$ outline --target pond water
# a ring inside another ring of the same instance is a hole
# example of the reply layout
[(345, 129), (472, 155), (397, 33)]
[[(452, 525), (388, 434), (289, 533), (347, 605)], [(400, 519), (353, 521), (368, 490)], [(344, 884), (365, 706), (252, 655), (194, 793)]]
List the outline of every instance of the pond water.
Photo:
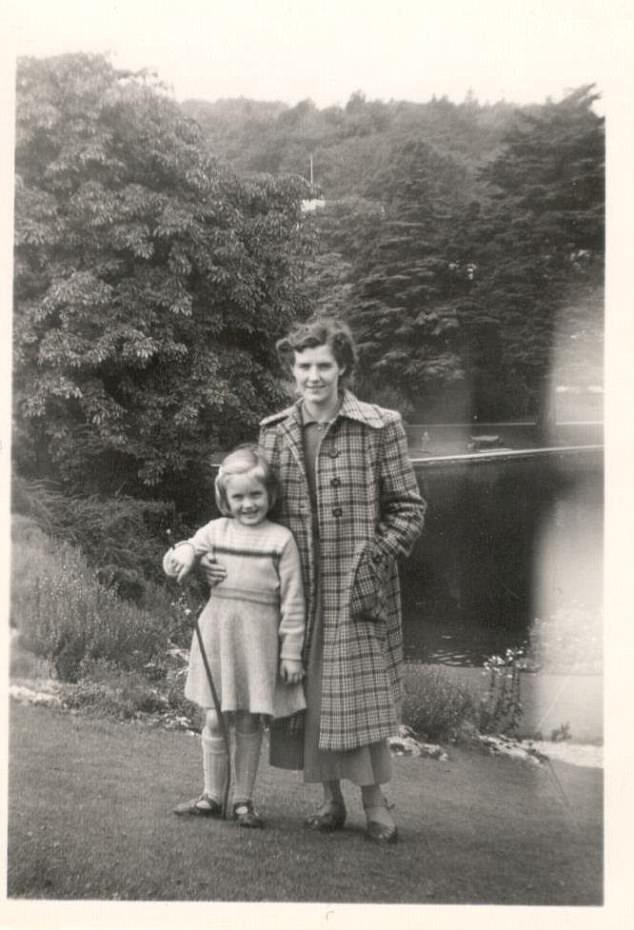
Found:
[(524, 645), (538, 626), (559, 661), (573, 654), (595, 671), (600, 665), (600, 630), (591, 622), (591, 632), (570, 636), (571, 622), (564, 623), (560, 636), (554, 626), (573, 611), (594, 619), (600, 615), (602, 583), (603, 459), (600, 447), (562, 449), (501, 455), (414, 461), (418, 482), (429, 504), (426, 529), (410, 558), (401, 565), (405, 652), (407, 659), (458, 666), (479, 666), (490, 655)]

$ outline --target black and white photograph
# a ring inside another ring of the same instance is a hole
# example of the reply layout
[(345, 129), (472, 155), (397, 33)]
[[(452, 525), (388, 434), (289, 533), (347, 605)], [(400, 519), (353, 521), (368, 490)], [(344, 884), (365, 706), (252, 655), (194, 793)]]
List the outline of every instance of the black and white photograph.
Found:
[[(627, 535), (611, 550), (605, 526), (633, 453), (622, 363), (612, 365), (605, 334), (619, 347), (620, 281), (608, 276), (632, 241), (631, 230), (613, 236), (605, 178), (629, 160), (619, 110), (629, 89), (633, 10), (624, 2), (394, 2), (267, 0), (97, 3), (16, 1), (2, 5), (8, 41), (3, 70), (5, 398), (1, 451), (5, 496), (7, 670), (3, 927), (172, 925), (185, 919), (229, 926), (264, 922), (351, 928), (361, 924), (568, 921), (569, 926), (627, 925), (625, 862), (612, 844), (608, 755), (628, 741), (611, 699), (625, 706), (630, 648), (619, 632), (627, 615)], [(610, 394), (624, 413), (609, 414)]]

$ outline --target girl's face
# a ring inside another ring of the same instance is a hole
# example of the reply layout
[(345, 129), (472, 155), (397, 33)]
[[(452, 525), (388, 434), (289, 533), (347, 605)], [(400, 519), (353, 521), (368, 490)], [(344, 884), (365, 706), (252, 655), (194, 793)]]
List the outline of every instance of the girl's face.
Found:
[(225, 482), (225, 492), (231, 515), (241, 524), (247, 526), (253, 526), (263, 521), (267, 516), (269, 509), (269, 495), (263, 483), (255, 476), (245, 473), (228, 477)]
[(302, 397), (314, 407), (327, 408), (337, 403), (339, 380), (345, 369), (339, 366), (329, 345), (321, 345), (294, 353), (294, 364), (292, 369), (297, 388)]

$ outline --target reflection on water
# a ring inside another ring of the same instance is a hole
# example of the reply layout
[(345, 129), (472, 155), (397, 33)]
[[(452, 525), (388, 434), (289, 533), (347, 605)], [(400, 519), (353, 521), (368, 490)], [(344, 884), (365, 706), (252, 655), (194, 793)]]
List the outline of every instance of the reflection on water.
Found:
[[(552, 622), (547, 639), (556, 642), (555, 619), (580, 606), (588, 614), (597, 616), (601, 605), (603, 481), (601, 453), (595, 450), (578, 450), (505, 461), (415, 463), (420, 488), (430, 504), (426, 530), (410, 558), (401, 565), (405, 651), (407, 659), (461, 666), (480, 666), (487, 656), (527, 644), (536, 617), (543, 625)], [(595, 639), (575, 648), (590, 651), (599, 648), (600, 632), (594, 629)]]
[(438, 621), (428, 615), (418, 620), (421, 613), (421, 603), (407, 603), (404, 597), (404, 650), (406, 659), (455, 666), (481, 666), (486, 658), (494, 654), (503, 654), (507, 648), (516, 648), (526, 645), (528, 634), (527, 623), (522, 617), (518, 617), (515, 625), (487, 627), (474, 618), (458, 614), (449, 621)]

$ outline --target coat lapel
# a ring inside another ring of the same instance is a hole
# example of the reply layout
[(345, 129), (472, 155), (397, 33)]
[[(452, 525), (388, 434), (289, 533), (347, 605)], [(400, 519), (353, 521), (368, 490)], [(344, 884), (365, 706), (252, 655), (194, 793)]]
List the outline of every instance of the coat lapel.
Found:
[[(298, 465), (302, 474), (306, 476), (303, 450), (301, 404), (301, 399), (293, 405), (288, 416), (280, 422), (279, 429), (285, 437), (291, 452)], [(337, 418), (344, 417), (362, 422), (374, 429), (380, 429), (385, 424), (374, 406), (360, 401), (349, 390), (345, 390), (341, 406), (338, 413)]]
[(375, 406), (359, 401), (356, 396), (346, 389), (344, 392), (341, 406), (338, 415), (344, 417), (362, 422), (374, 429), (381, 429), (384, 425), (384, 421), (379, 414)]
[(299, 402), (293, 406), (289, 416), (279, 424), (279, 429), (285, 437), (291, 452), (297, 463), (302, 475), (306, 476), (303, 451), (302, 434), (302, 427), (300, 407)]

